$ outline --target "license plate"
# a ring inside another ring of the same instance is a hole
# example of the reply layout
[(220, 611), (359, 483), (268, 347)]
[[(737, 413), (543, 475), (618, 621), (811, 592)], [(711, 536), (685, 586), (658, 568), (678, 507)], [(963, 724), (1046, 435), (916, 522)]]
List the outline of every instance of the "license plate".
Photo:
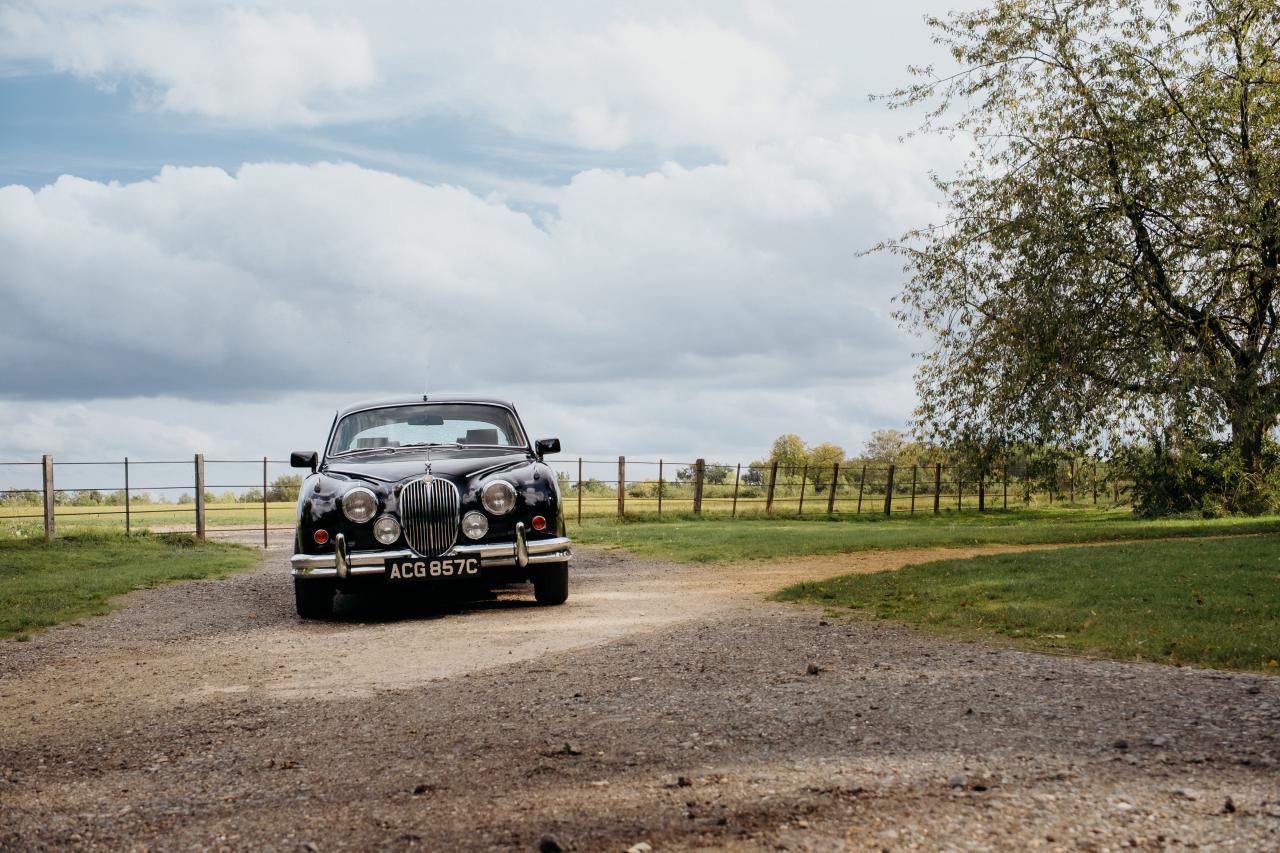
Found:
[(402, 580), (436, 578), (478, 577), (480, 572), (479, 558), (446, 558), (429, 560), (423, 559), (411, 559), (389, 560), (385, 563), (389, 580)]

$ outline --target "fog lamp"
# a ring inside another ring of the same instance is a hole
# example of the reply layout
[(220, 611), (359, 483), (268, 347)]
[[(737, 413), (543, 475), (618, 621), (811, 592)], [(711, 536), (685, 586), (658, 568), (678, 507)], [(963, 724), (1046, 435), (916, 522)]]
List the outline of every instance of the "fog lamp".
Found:
[(469, 538), (474, 540), (479, 539), (487, 534), (489, 527), (488, 521), (484, 514), (474, 511), (466, 513), (462, 521), (462, 527), (464, 534)]
[(401, 528), (398, 522), (390, 516), (382, 516), (374, 523), (373, 530), (374, 536), (380, 544), (389, 545), (394, 543), (400, 536), (401, 532)]

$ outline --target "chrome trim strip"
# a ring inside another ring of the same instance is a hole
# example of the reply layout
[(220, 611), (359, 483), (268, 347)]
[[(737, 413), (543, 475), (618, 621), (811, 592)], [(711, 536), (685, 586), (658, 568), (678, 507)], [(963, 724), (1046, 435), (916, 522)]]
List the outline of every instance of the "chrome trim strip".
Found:
[[(518, 565), (517, 545), (513, 542), (470, 545), (457, 545), (440, 555), (440, 558), (479, 557), (484, 568)], [(382, 551), (345, 552), (348, 576), (384, 574), (385, 562), (392, 559), (423, 559), (419, 554), (407, 549)], [(526, 541), (527, 565), (569, 561), (573, 558), (568, 537), (555, 537), (546, 540)], [(335, 554), (296, 554), (291, 558), (292, 574), (299, 577), (332, 578), (337, 577), (337, 562)]]

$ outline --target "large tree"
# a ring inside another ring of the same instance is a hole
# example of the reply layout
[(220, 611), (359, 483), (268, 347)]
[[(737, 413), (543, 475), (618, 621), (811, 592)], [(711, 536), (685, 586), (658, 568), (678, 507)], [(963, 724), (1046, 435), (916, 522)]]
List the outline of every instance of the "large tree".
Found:
[(926, 129), (954, 132), (972, 145), (969, 163), (954, 177), (935, 179), (949, 212), (945, 224), (915, 230), (884, 247), (905, 254), (911, 278), (901, 297), (900, 318), (936, 342), (919, 367), (920, 426), (945, 440), (1076, 442), (1136, 427), (1229, 433), (1249, 472), (1261, 474), (1263, 438), (1280, 415), (1280, 374), (1276, 348), (1280, 244), (1280, 9), (1275, 0), (1203, 0), (1183, 9), (1170, 0), (1000, 0), (988, 9), (929, 20), (937, 41), (948, 48), (961, 70), (945, 77), (917, 68), (917, 83), (893, 95), (895, 106), (930, 105)]

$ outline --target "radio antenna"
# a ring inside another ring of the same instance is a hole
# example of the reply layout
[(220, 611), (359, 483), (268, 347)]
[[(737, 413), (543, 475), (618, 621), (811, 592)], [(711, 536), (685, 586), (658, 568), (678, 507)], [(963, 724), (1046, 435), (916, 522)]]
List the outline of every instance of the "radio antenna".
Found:
[(429, 401), (431, 359), (430, 355), (431, 345), (429, 335), (424, 348), (424, 359), (423, 402)]

